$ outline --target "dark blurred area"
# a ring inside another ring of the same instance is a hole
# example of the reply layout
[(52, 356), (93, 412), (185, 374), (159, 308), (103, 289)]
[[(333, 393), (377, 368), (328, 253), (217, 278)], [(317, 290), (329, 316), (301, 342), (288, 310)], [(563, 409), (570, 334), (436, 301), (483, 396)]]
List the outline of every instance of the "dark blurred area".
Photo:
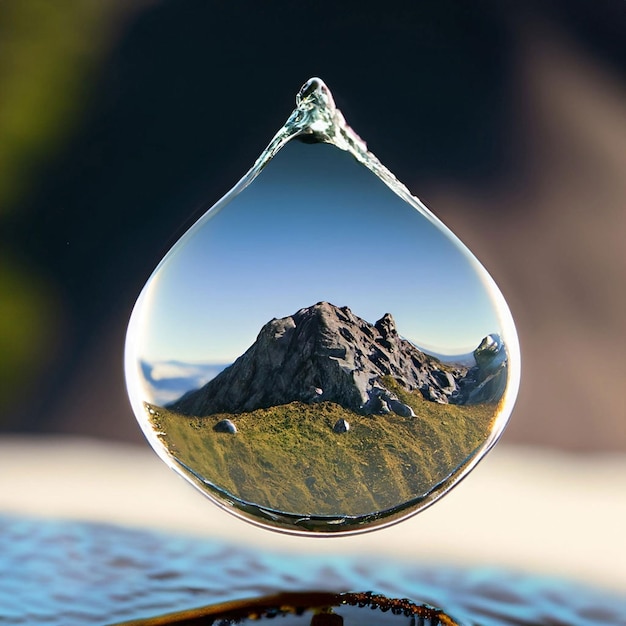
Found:
[(524, 362), (521, 396), (504, 440), (584, 451), (626, 451), (625, 365), (626, 191), (626, 6), (622, 0), (455, 1), (319, 3), (286, 1), (217, 3), (204, 0), (74, 1), (14, 0), (0, 3), (0, 428), (6, 432), (75, 434), (138, 441), (142, 439), (126, 398), (122, 362), (125, 328), (134, 301), (155, 265), (183, 231), (242, 176), (292, 110), (297, 89), (309, 76), (320, 75), (329, 86), (346, 118), (384, 164), (453, 229), (486, 266), (507, 297), (518, 326)]

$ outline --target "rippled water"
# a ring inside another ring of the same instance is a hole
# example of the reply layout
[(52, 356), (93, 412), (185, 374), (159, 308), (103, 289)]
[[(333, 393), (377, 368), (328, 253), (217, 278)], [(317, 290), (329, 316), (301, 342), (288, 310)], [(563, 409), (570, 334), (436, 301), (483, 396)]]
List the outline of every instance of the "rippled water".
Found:
[(573, 625), (598, 624), (617, 626), (626, 624), (626, 598), (562, 580), (527, 576), (481, 567), (465, 569), (369, 558), (277, 554), (225, 544), (217, 540), (203, 539), (96, 524), (0, 517), (0, 624), (62, 626), (103, 625), (230, 600), (288, 591), (320, 589), (339, 592), (373, 590), (391, 597), (407, 597), (416, 602), (425, 602), (441, 607), (465, 624), (479, 623), (488, 626), (523, 625)]

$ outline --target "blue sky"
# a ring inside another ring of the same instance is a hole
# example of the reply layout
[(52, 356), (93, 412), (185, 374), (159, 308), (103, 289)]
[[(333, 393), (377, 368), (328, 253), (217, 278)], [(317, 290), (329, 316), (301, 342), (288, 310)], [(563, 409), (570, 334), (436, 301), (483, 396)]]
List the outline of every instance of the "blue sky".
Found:
[(213, 216), (192, 228), (174, 247), (148, 283), (139, 315), (138, 357), (151, 361), (175, 359), (190, 362), (226, 363), (234, 360), (253, 343), (260, 329), (269, 319), (288, 315), (322, 300), (351, 308), (354, 313), (372, 323), (390, 311), (401, 335), (414, 342), (442, 353), (459, 354), (473, 349), (487, 333), (502, 332), (487, 276), (457, 241), (392, 192), (384, 183), (345, 152), (326, 144), (308, 145), (292, 140), (245, 190)]

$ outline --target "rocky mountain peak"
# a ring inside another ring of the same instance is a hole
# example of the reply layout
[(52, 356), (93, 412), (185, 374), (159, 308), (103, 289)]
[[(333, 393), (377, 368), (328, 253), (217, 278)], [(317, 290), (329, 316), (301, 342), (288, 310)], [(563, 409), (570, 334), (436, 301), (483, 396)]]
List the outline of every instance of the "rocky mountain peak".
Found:
[(329, 401), (358, 412), (368, 414), (393, 412), (409, 417), (414, 412), (385, 387), (382, 381), (385, 376), (392, 376), (408, 390), (419, 390), (426, 399), (444, 403), (456, 401), (470, 392), (468, 387), (463, 388), (462, 380), (468, 372), (467, 368), (443, 369), (439, 361), (427, 355), (399, 335), (393, 317), (388, 312), (373, 325), (355, 315), (348, 307), (339, 307), (327, 302), (319, 302), (286, 317), (271, 320), (262, 327), (254, 344), (229, 367), (200, 389), (189, 392), (170, 406), (175, 410), (185, 414), (202, 416), (218, 413), (239, 413), (299, 401), (307, 403)]
[(381, 335), (383, 339), (395, 338), (398, 337), (395, 321), (390, 313), (386, 313), (383, 317), (374, 324), (375, 327)]

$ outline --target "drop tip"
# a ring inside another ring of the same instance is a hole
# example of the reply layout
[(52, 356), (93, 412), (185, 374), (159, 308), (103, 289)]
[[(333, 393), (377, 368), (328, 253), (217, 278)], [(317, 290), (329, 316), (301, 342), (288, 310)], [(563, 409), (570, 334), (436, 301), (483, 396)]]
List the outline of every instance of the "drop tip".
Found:
[(332, 110), (336, 108), (331, 92), (323, 80), (317, 77), (312, 77), (303, 84), (296, 96), (296, 103), (298, 106), (306, 100), (315, 100), (324, 104), (324, 106)]

